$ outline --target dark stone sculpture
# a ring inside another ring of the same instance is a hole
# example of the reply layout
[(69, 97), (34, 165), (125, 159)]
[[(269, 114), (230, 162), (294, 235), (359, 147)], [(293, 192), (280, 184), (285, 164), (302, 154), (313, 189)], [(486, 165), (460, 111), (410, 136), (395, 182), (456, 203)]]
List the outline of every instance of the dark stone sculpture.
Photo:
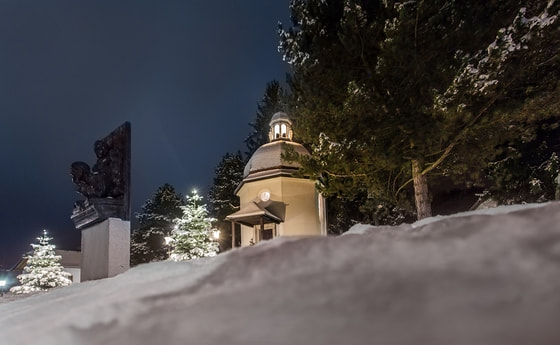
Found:
[(130, 123), (126, 122), (106, 137), (95, 142), (94, 149), (97, 161), (91, 168), (87, 163), (79, 161), (72, 163), (70, 172), (77, 192), (84, 196), (85, 200), (76, 201), (71, 219), (72, 219), (78, 229), (104, 220), (110, 217), (120, 218), (124, 220), (130, 220), (130, 154), (131, 136)]

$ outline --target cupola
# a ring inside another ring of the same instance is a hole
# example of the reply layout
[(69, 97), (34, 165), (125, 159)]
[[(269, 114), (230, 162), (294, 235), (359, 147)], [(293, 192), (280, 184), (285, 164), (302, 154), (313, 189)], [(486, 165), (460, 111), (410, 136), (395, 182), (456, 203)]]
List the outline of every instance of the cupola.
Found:
[(293, 135), (292, 122), (287, 114), (283, 112), (277, 112), (271, 117), (269, 136), (270, 142), (259, 147), (253, 154), (247, 163), (244, 170), (244, 183), (249, 179), (267, 177), (275, 175), (284, 175), (288, 176), (297, 171), (301, 167), (298, 161), (287, 161), (283, 159), (283, 155), (288, 147), (292, 147), (293, 151), (300, 155), (310, 155), (303, 145), (292, 141)]
[(273, 115), (270, 122), (270, 126), (269, 139), (271, 142), (277, 140), (285, 140), (292, 141), (293, 134), (292, 127), (292, 122), (287, 114), (283, 112), (278, 112)]

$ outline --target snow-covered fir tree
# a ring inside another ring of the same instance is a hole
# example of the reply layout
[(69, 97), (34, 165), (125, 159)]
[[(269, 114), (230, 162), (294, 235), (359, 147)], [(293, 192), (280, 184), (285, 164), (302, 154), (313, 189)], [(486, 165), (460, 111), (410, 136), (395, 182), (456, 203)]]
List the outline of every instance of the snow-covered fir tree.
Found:
[(131, 238), (131, 265), (134, 266), (143, 263), (168, 259), (168, 249), (165, 245), (165, 237), (169, 237), (174, 226), (174, 219), (182, 216), (183, 212), (181, 208), (184, 204), (183, 196), (175, 191), (175, 189), (171, 184), (166, 183), (159, 187), (152, 197), (145, 202), (141, 209), (141, 213), (135, 214), (138, 221), (138, 227), (133, 232)]
[[(208, 193), (208, 203), (210, 215), (216, 219), (215, 225), (220, 231), (220, 251), (224, 251), (232, 247), (232, 227), (230, 222), (225, 220), (226, 217), (239, 209), (239, 199), (235, 194), (236, 189), (243, 179), (243, 170), (246, 163), (240, 151), (235, 154), (227, 153), (222, 159), (215, 170), (214, 182)], [(240, 242), (240, 236), (236, 236), (236, 240)], [(239, 225), (235, 225), (240, 232)]]
[(194, 190), (190, 195), (186, 197), (186, 205), (181, 207), (183, 211), (183, 217), (175, 220), (175, 227), (171, 233), (171, 244), (172, 248), (171, 252), (170, 259), (176, 261), (180, 261), (193, 259), (212, 256), (216, 255), (218, 251), (218, 243), (212, 239), (212, 222), (216, 220), (211, 218), (205, 204), (202, 204), (202, 197)]
[(57, 287), (70, 285), (73, 282), (69, 279), (71, 274), (67, 272), (63, 271), (63, 266), (60, 264), (61, 256), (55, 254), (55, 246), (49, 242), (54, 238), (48, 236), (46, 230), (43, 230), (43, 235), (37, 238), (39, 243), (37, 244), (31, 244), (33, 251), (32, 255), (27, 256), (27, 264), (24, 269), (24, 272), (17, 277), (21, 284), (10, 289), (10, 291), (17, 294), (28, 293), (39, 291), (43, 291)]

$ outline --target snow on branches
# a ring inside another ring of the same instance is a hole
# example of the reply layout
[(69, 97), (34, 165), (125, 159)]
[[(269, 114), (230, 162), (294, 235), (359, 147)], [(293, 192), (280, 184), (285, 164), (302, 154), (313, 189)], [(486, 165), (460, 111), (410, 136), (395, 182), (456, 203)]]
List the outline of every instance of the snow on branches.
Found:
[(37, 238), (39, 244), (31, 244), (34, 250), (32, 255), (27, 256), (27, 264), (24, 269), (24, 273), (17, 277), (21, 284), (10, 289), (11, 293), (21, 294), (42, 291), (57, 287), (70, 285), (73, 282), (69, 279), (71, 274), (64, 271), (60, 263), (61, 256), (55, 254), (55, 246), (50, 243), (52, 237), (47, 236), (47, 231), (43, 229), (43, 235)]
[(171, 233), (171, 244), (172, 248), (171, 252), (170, 259), (174, 261), (181, 261), (214, 256), (218, 253), (218, 242), (212, 240), (212, 223), (216, 219), (209, 217), (209, 213), (205, 205), (201, 203), (202, 198), (195, 190), (188, 196), (186, 196), (186, 205), (181, 207), (183, 211), (183, 216), (174, 221), (175, 227)]
[[(510, 66), (509, 62), (518, 57), (522, 51), (528, 51), (532, 42), (545, 36), (544, 30), (556, 23), (560, 12), (557, 0), (551, 0), (540, 14), (527, 18), (527, 7), (520, 8), (516, 16), (508, 27), (499, 30), (494, 40), (484, 49), (471, 56), (458, 50), (456, 56), (464, 61), (464, 66), (459, 72), (450, 86), (436, 103), (442, 105), (449, 104), (455, 101), (462, 92), (475, 96), (487, 96), (495, 91), (500, 85), (507, 82), (504, 78), (506, 70)], [(551, 57), (536, 52), (535, 56), (544, 61)], [(534, 63), (538, 65), (539, 60)]]

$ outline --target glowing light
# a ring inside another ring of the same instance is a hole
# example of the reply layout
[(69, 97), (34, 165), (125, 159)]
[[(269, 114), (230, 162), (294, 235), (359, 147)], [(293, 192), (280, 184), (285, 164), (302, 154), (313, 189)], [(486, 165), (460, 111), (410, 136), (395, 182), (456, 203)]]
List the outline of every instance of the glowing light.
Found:
[(212, 230), (212, 236), (214, 240), (219, 240), (220, 236), (220, 230), (216, 229)]
[(266, 191), (263, 191), (260, 195), (260, 199), (265, 202), (269, 200), (270, 198), (270, 192)]
[(1, 280), (0, 281), (0, 296), (3, 296), (5, 291), (6, 282), (7, 281), (3, 279)]

